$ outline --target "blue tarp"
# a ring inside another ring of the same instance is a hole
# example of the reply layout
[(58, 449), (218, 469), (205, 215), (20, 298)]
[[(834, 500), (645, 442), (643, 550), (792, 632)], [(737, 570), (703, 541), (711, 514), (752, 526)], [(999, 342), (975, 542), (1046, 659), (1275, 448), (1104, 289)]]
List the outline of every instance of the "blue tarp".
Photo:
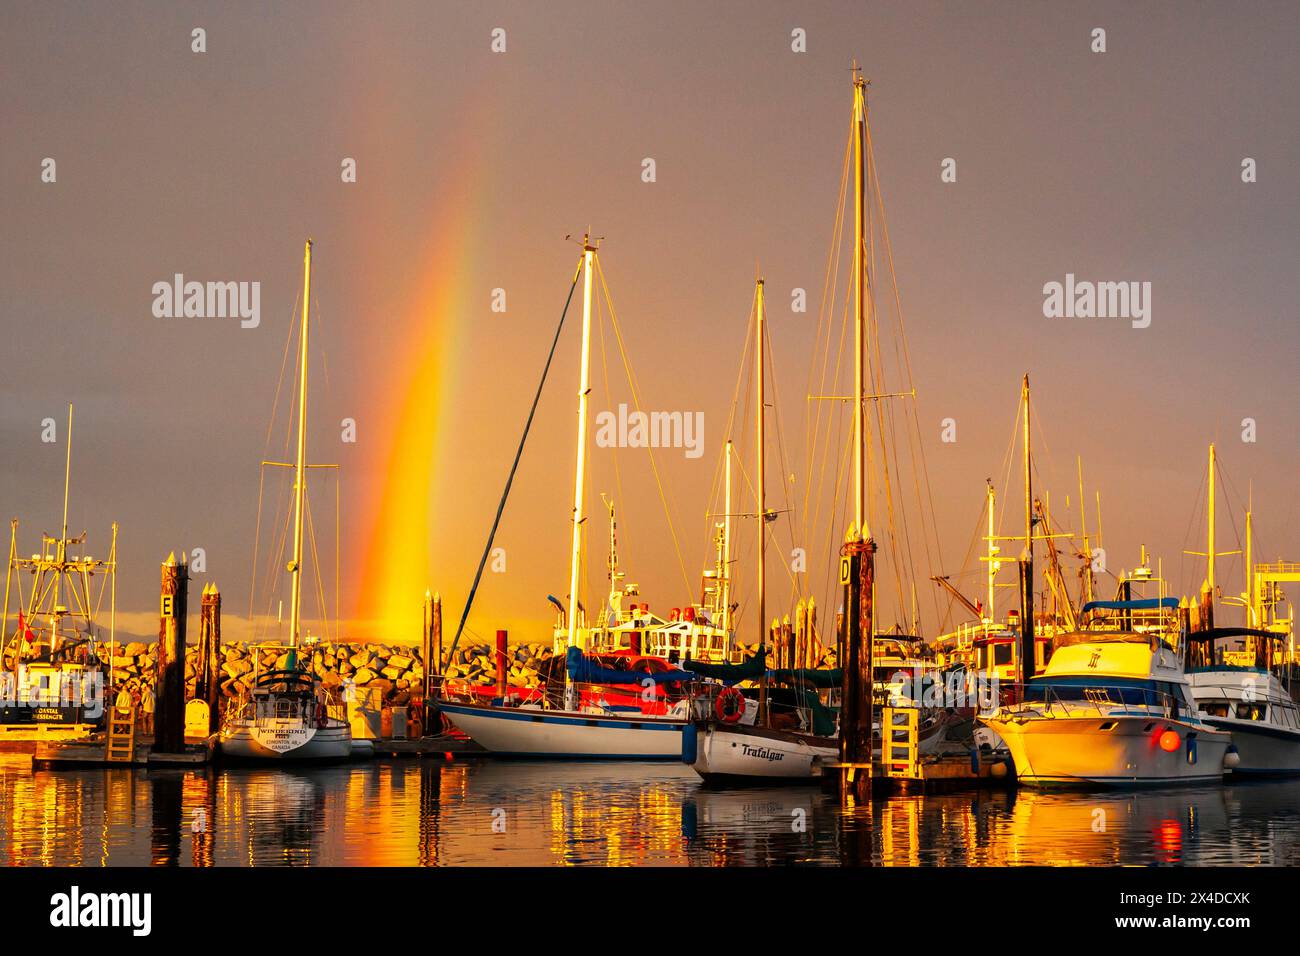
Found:
[(693, 674), (680, 670), (673, 670), (657, 673), (635, 670), (617, 670), (603, 667), (598, 663), (586, 657), (578, 647), (572, 646), (567, 649), (566, 664), (570, 680), (577, 683), (632, 685), (641, 685), (644, 681), (649, 680), (657, 684), (681, 681), (693, 681), (695, 678)]
[(1083, 607), (1081, 613), (1085, 614), (1089, 611), (1095, 609), (1128, 610), (1152, 610), (1162, 608), (1178, 608), (1179, 600), (1174, 597), (1139, 599), (1124, 601), (1089, 601)]

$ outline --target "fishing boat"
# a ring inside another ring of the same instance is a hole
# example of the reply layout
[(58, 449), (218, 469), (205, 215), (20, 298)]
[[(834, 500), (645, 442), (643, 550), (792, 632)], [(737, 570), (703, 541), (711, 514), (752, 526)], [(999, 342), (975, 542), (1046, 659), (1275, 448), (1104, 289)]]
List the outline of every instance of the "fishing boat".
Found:
[(299, 359), (297, 449), (294, 467), (294, 513), (293, 556), (289, 566), (291, 602), (288, 642), (280, 665), (256, 676), (250, 692), (229, 707), (217, 739), (223, 759), (245, 761), (311, 761), (324, 762), (348, 760), (352, 753), (352, 735), (341, 698), (327, 694), (299, 657), (301, 618), (307, 464), (306, 457), (307, 396), (312, 244), (309, 238), (304, 247), (304, 287)]
[[(1202, 591), (1203, 627), (1186, 635), (1185, 664), (1192, 693), (1210, 725), (1231, 732), (1238, 759), (1231, 776), (1300, 775), (1300, 714), (1290, 692), (1277, 675), (1277, 664), (1285, 659), (1290, 632), (1253, 626), (1215, 627), (1213, 604), (1216, 587), (1215, 517), (1217, 460), (1215, 446), (1210, 444), (1207, 486), (1207, 574)], [(1250, 509), (1246, 515), (1246, 565), (1247, 591), (1244, 597), (1248, 623), (1263, 622), (1251, 581), (1253, 574), (1253, 524)]]
[[(68, 519), (72, 442), (73, 406), (69, 404), (66, 436), (65, 473), (61, 534), (42, 534), (40, 551), (24, 558), (18, 554), (18, 520), (12, 520), (3, 614), (0, 620), (4, 666), (0, 671), (0, 750), (33, 750), (38, 741), (79, 739), (92, 735), (104, 727), (105, 701), (113, 698), (109, 679), (112, 658), (116, 655), (115, 612), (117, 524), (113, 524), (108, 559), (97, 559), (84, 552), (87, 534), (70, 535)], [(109, 601), (110, 621), (107, 641), (94, 618), (106, 595)], [(11, 598), (17, 598), (16, 628), (10, 631)], [(31, 576), (30, 590), (23, 594), (23, 577)], [(95, 576), (102, 578), (97, 595), (93, 586)]]
[(1133, 786), (1215, 782), (1236, 762), (1231, 734), (1212, 725), (1197, 705), (1178, 653), (1167, 637), (1179, 633), (1176, 597), (1165, 596), (1086, 603), (1081, 612), (1118, 611), (1118, 616), (1091, 629), (1057, 637), (1056, 648), (1043, 673), (1016, 689), (1017, 703), (1002, 704), (980, 718), (1002, 738), (1011, 753), (1018, 782), (1030, 786)]
[[(658, 687), (691, 682), (695, 676), (669, 667), (630, 671), (589, 659), (584, 653), (591, 634), (580, 598), (580, 581), (583, 562), (582, 527), (585, 521), (585, 488), (593, 282), (598, 247), (589, 235), (583, 238), (583, 250), (572, 284), (583, 281), (580, 377), (578, 392), (576, 455), (570, 551), (570, 583), (567, 605), (551, 598), (560, 610), (556, 647), (564, 650), (563, 690), (537, 701), (521, 701), (509, 694), (487, 703), (456, 699), (441, 688), (435, 706), (449, 721), (495, 756), (552, 759), (681, 760), (690, 704), (683, 698), (662, 709)], [(643, 616), (648, 609), (622, 612), (622, 597), (630, 596), (616, 568), (616, 548), (611, 547), (611, 604), (597, 620), (596, 641), (603, 649), (635, 652), (634, 643), (659, 626)], [(633, 713), (621, 712), (591, 694), (592, 688), (620, 685), (643, 688), (655, 707)], [(493, 525), (453, 645), (453, 650), (465, 623), (497, 525)], [(529, 430), (527, 425), (514, 461), (516, 468)], [(509, 480), (497, 514), (498, 522), (510, 489)], [(611, 508), (611, 542), (615, 542), (613, 512)], [(555, 340), (564, 326), (563, 313)], [(538, 396), (547, 376), (544, 370)]]

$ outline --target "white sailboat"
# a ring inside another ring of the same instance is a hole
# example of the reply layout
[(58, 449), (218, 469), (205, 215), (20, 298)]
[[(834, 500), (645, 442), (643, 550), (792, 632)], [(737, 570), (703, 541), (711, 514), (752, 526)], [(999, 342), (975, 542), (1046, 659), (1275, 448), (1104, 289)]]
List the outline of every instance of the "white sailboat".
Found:
[(353, 752), (350, 723), (343, 717), (341, 700), (328, 700), (319, 684), (298, 659), (302, 605), (302, 579), (307, 461), (306, 456), (307, 388), (312, 240), (305, 244), (303, 309), (301, 330), (296, 461), (294, 467), (294, 552), (289, 568), (291, 588), (291, 609), (286, 666), (259, 674), (249, 695), (230, 708), (218, 736), (222, 757), (235, 760), (320, 761), (347, 760)]
[[(449, 720), (493, 755), (531, 758), (576, 759), (678, 760), (682, 757), (684, 732), (689, 728), (687, 701), (680, 701), (665, 714), (619, 714), (593, 703), (581, 704), (578, 689), (566, 671), (564, 699), (559, 708), (530, 704), (509, 707), (509, 701), (483, 704), (440, 697), (436, 706)], [(583, 283), (583, 309), (575, 475), (570, 558), (570, 586), (564, 624), (567, 651), (580, 650), (580, 634), (585, 623), (579, 593), (582, 562), (582, 525), (586, 518), (584, 510), (593, 276), (597, 248), (589, 235), (584, 238), (581, 266)]]

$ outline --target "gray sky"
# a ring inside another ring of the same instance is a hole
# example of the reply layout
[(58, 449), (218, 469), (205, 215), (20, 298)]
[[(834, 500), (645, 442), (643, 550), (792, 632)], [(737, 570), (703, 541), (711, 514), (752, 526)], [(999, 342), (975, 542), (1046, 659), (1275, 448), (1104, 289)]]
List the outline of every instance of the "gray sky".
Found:
[[(467, 589), (578, 253), (563, 237), (592, 224), (647, 408), (705, 412), (705, 455), (662, 454), (691, 583), (711, 554), (704, 517), (739, 359), (757, 262), (767, 278), (785, 443), (801, 450), (800, 424), (851, 100), (848, 65), (856, 57), (870, 78), (872, 129), (907, 328), (944, 568), (958, 573), (983, 504), (983, 478), (1000, 474), (1023, 372), (1031, 373), (1043, 434), (1038, 467), (1060, 511), (1082, 454), (1089, 493), (1101, 491), (1110, 564), (1130, 567), (1145, 542), (1180, 590), (1200, 583), (1198, 497), (1207, 442), (1216, 440), (1235, 506), (1252, 488), (1262, 558), (1297, 557), (1297, 141), (1300, 11), (1293, 3), (1031, 5), (994, 3), (102, 4), (6, 3), (1, 10), (0, 295), (5, 362), (0, 409), (0, 511), (20, 518), (20, 553), (58, 522), (63, 445), (41, 443), (41, 421), (77, 403), (72, 523), (103, 554), (111, 520), (121, 523), (119, 604), (145, 632), (156, 607), (157, 565), (171, 549), (205, 548), (207, 574), (222, 585), (228, 614), (247, 614), (261, 457), (282, 455), (285, 402), (273, 441), (266, 438), (307, 235), (317, 240), (311, 456), (342, 466), (341, 610), (357, 633), (414, 639), (423, 587), (442, 590), (454, 618)], [(577, 322), (568, 327), (500, 535), (509, 570), (488, 575), (471, 626), (546, 629), (545, 595), (566, 593)], [(620, 475), (593, 453), (590, 595), (602, 593), (604, 523), (597, 493), (624, 481), (620, 524), (632, 575), (656, 610), (689, 601), (648, 467), (624, 453)], [(261, 322), (154, 318), (152, 284), (180, 272), (188, 279), (261, 282)], [(1042, 285), (1070, 273), (1082, 279), (1151, 282), (1152, 321), (1044, 318)], [(333, 489), (321, 486), (314, 514), (332, 566)], [(792, 288), (809, 289), (809, 313), (790, 312)], [(1235, 593), (1242, 575), (1234, 557), (1220, 571)], [(769, 591), (769, 611), (786, 606), (789, 583)], [(358, 442), (339, 442), (344, 417), (357, 419)], [(341, 182), (342, 158), (357, 159), (357, 183)], [(957, 159), (957, 182), (940, 182), (943, 158)], [(958, 441), (939, 441), (945, 417), (958, 420)], [(1244, 157), (1257, 160), (1258, 182), (1241, 182)], [(507, 52), (491, 52), (492, 28), (506, 29)], [(791, 52), (792, 29), (806, 29), (807, 53)], [(41, 182), (43, 158), (56, 159), (57, 183)], [(206, 53), (191, 52), (192, 28), (206, 30)], [(494, 288), (507, 290), (507, 312), (490, 311)], [(1093, 28), (1106, 29), (1106, 53), (1091, 52)], [(1241, 441), (1243, 418), (1257, 421), (1257, 442)], [(655, 158), (657, 181), (641, 182), (643, 158)], [(1238, 546), (1225, 512), (1220, 546)], [(593, 394), (593, 409), (617, 405), (613, 394)]]

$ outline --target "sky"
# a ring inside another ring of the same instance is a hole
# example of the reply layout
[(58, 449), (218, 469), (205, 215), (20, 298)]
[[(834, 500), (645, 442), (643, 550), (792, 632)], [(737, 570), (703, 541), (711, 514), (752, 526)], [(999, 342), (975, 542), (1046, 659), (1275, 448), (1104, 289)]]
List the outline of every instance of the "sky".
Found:
[[(586, 606), (603, 594), (606, 524), (599, 493), (616, 496), (622, 564), (656, 612), (688, 603), (713, 556), (709, 516), (758, 273), (766, 280), (772, 370), (769, 485), (803, 489), (817, 465), (803, 460), (805, 412), (852, 99), (850, 64), (870, 78), (871, 131), (907, 338), (934, 553), (917, 572), (924, 632), (962, 617), (924, 579), (944, 572), (975, 597), (980, 565), (968, 558), (990, 476), (1001, 492), (1022, 374), (1032, 381), (1037, 486), (1050, 492), (1056, 526), (1079, 531), (1076, 456), (1082, 459), (1089, 507), (1100, 493), (1108, 565), (1132, 568), (1145, 544), (1177, 594), (1200, 586), (1203, 543), (1206, 445), (1216, 441), (1223, 474), (1218, 546), (1234, 551), (1251, 499), (1258, 559), (1297, 558), (1297, 296), (1300, 10), (1292, 3), (1124, 3), (1042, 7), (1011, 3), (83, 4), (6, 2), (0, 10), (0, 306), (5, 374), (0, 379), (0, 511), (19, 520), (19, 554), (59, 527), (67, 403), (75, 404), (70, 523), (101, 557), (118, 522), (118, 624), (124, 633), (157, 633), (158, 564), (172, 551), (204, 555), (191, 587), (221, 586), (228, 639), (284, 632), (263, 620), (288, 593), (274, 541), (285, 525), (286, 473), (258, 463), (288, 460), (293, 361), (280, 377), (301, 288), (303, 240), (314, 243), (308, 457), (324, 469), (310, 479), (316, 545), (306, 606), (314, 634), (393, 641), (418, 640), (424, 589), (440, 592), (449, 623), (459, 618), (581, 250), (573, 239), (592, 229), (643, 409), (703, 413), (703, 452), (591, 449)], [(573, 307), (564, 329), (470, 622), (471, 638), (508, 628), (513, 639), (549, 640), (549, 595), (567, 595), (580, 313)], [(1150, 320), (1045, 317), (1044, 283), (1082, 280), (1150, 283)], [(155, 316), (155, 283), (185, 280), (260, 283), (260, 320)], [(631, 400), (608, 325), (593, 346), (592, 414)], [(774, 531), (767, 614), (790, 611), (789, 530)], [(838, 599), (822, 583), (835, 555), (821, 545), (810, 587), (823, 609)], [(754, 533), (738, 521), (736, 579), (753, 576)], [(757, 639), (752, 583), (739, 586), (741, 636)], [(1225, 595), (1242, 590), (1241, 558), (1220, 560)], [(1014, 482), (1003, 507), (1005, 534), (1020, 526)], [(808, 290), (808, 311), (792, 309), (796, 288)], [(737, 446), (751, 475), (753, 444)]]

